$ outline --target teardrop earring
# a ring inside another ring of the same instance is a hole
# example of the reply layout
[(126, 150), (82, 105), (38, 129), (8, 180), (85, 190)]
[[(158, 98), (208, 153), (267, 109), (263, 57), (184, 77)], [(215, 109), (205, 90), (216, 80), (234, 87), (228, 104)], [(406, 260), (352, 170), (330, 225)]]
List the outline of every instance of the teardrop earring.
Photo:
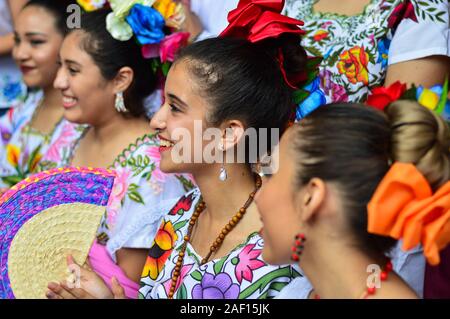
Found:
[(223, 152), (223, 160), (221, 166), (219, 177), (219, 179), (223, 182), (227, 180), (227, 172), (224, 165), (225, 163), (225, 154), (224, 147), (221, 143), (219, 146), (219, 150), (222, 150)]
[(116, 92), (115, 105), (115, 110), (116, 108), (117, 112), (122, 113), (128, 112), (128, 111), (125, 106), (124, 101), (123, 94), (122, 92), (118, 92), (117, 94)]

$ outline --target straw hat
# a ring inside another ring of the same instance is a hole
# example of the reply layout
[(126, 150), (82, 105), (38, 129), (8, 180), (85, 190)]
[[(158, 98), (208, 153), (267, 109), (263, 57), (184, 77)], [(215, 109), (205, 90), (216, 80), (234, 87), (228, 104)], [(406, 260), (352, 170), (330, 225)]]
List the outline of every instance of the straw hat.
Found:
[(59, 282), (69, 278), (67, 284), (75, 286), (80, 283), (77, 280), (78, 269), (71, 269), (72, 275), (67, 267), (66, 256), (71, 254), (79, 265), (84, 265), (101, 220), (105, 213), (107, 204), (112, 191), (115, 178), (114, 172), (107, 170), (76, 168), (60, 170), (53, 170), (36, 175), (18, 184), (0, 199), (0, 298), (45, 298), (48, 282)]

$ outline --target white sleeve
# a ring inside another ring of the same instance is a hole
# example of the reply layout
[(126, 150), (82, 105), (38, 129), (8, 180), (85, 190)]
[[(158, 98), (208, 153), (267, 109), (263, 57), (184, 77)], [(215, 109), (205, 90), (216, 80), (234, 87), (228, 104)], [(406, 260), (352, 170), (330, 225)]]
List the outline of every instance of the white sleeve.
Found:
[(203, 30), (197, 37), (196, 41), (200, 41), (209, 38), (217, 37), (227, 26), (228, 22), (227, 18), (230, 11), (236, 8), (238, 4), (238, 0), (191, 0), (191, 9), (199, 18), (203, 26)]
[(400, 23), (393, 36), (389, 51), (389, 65), (401, 62), (413, 60), (435, 55), (450, 56), (450, 40), (449, 17), (449, 4), (447, 0), (433, 1), (425, 1), (411, 0), (415, 10), (416, 21), (410, 18), (404, 18)]

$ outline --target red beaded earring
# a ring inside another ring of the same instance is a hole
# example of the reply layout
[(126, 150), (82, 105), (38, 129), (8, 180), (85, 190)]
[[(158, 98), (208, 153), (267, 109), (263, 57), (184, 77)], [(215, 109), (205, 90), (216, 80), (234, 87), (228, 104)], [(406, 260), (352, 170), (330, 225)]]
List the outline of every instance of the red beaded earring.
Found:
[(291, 259), (296, 262), (298, 262), (303, 251), (304, 247), (304, 243), (306, 240), (306, 239), (305, 235), (301, 233), (301, 234), (296, 235), (294, 244), (292, 247), (292, 252)]

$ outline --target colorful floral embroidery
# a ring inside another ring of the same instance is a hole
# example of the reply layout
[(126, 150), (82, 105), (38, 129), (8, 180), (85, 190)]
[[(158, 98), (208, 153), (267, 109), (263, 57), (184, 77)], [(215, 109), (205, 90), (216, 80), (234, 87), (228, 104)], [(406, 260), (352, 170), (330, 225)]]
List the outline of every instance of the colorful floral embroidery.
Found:
[(448, 29), (448, 5), (443, 5), (447, 0), (420, 1), (416, 0), (371, 0), (362, 13), (354, 16), (315, 12), (313, 8), (317, 0), (287, 0), (284, 11), (287, 15), (305, 22), (303, 28), (307, 33), (303, 38), (302, 43), (308, 53), (315, 56), (322, 56), (323, 60), (320, 66), (322, 79), (320, 85), (325, 94), (328, 103), (345, 101), (356, 102), (361, 102), (365, 101), (372, 88), (377, 87), (383, 84), (388, 64), (390, 44), (401, 23), (406, 20), (413, 23), (443, 24), (442, 29)]
[[(235, 248), (227, 255), (219, 259), (212, 260), (200, 266), (201, 258), (188, 242), (184, 258), (184, 263), (176, 286), (175, 295), (176, 299), (225, 299), (270, 298), (274, 297), (292, 280), (300, 275), (292, 266), (272, 266), (265, 263), (261, 256), (263, 241), (259, 234), (253, 233), (240, 245)], [(171, 284), (171, 280), (178, 258), (178, 254), (184, 242), (183, 238), (186, 234), (190, 219), (197, 205), (201, 200), (201, 194), (197, 188), (182, 197), (166, 216), (151, 250), (141, 280), (140, 298), (167, 298)]]
[(161, 227), (158, 231), (156, 237), (155, 237), (153, 246), (150, 249), (149, 255), (143, 271), (144, 276), (148, 276), (153, 279), (156, 279), (159, 275), (164, 265), (171, 253), (178, 238), (172, 224), (169, 220), (168, 222), (163, 222)]

